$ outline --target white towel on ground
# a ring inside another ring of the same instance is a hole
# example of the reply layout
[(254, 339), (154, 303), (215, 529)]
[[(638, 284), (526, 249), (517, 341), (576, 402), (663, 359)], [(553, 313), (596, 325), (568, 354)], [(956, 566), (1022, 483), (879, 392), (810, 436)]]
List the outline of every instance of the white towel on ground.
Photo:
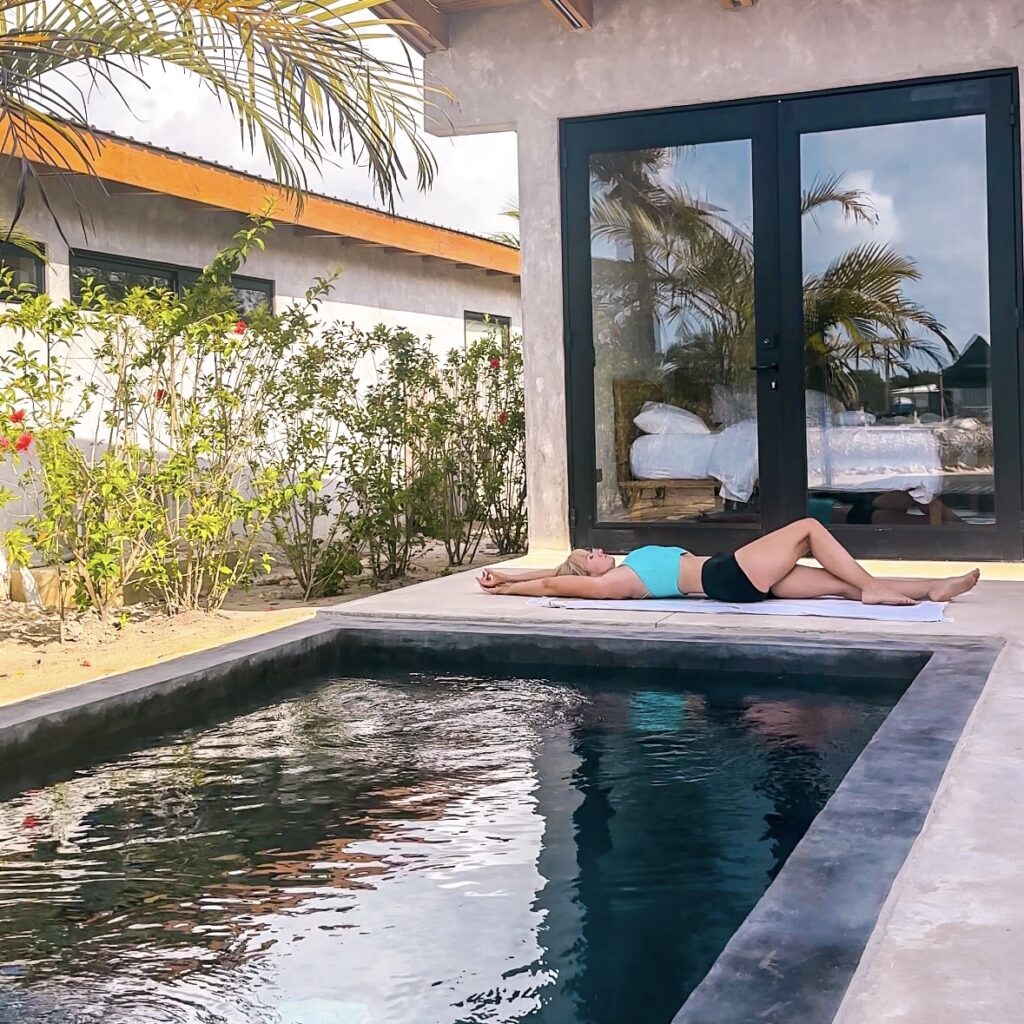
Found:
[(539, 597), (530, 599), (529, 603), (534, 606), (576, 610), (615, 610), (643, 612), (698, 614), (742, 614), (788, 616), (808, 616), (910, 622), (940, 622), (944, 620), (945, 603), (927, 601), (908, 606), (865, 605), (855, 601), (831, 598), (795, 600), (774, 599), (753, 603), (726, 603), (703, 598), (645, 599), (637, 600), (604, 600)]

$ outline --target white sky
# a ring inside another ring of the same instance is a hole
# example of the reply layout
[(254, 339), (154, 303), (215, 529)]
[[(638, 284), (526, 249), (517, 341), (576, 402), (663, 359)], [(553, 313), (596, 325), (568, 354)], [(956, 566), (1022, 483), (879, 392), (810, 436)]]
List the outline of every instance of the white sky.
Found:
[[(124, 75), (118, 86), (129, 100), (129, 110), (111, 89), (90, 95), (88, 111), (91, 123), (99, 128), (266, 176), (272, 177), (267, 161), (243, 145), (236, 123), (214, 96), (181, 73), (155, 68), (147, 73), (145, 84)], [(395, 212), (455, 228), (485, 234), (516, 229), (514, 221), (499, 215), (515, 198), (517, 190), (517, 158), (514, 132), (452, 139), (428, 138), (439, 165), (433, 188), (427, 193), (416, 192), (415, 165), (406, 165), (411, 177), (401, 198), (396, 198)], [(322, 178), (311, 172), (309, 182), (311, 190), (378, 207), (368, 175), (347, 159), (339, 166), (324, 167)]]

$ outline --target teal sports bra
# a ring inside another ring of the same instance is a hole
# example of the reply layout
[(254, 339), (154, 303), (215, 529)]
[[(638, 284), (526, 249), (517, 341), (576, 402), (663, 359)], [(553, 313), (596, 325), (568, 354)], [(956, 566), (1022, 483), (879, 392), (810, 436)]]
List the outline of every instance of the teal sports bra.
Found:
[(682, 597), (678, 584), (680, 558), (688, 551), (679, 547), (651, 546), (639, 547), (624, 558), (624, 564), (636, 574), (647, 589), (649, 596), (653, 598)]

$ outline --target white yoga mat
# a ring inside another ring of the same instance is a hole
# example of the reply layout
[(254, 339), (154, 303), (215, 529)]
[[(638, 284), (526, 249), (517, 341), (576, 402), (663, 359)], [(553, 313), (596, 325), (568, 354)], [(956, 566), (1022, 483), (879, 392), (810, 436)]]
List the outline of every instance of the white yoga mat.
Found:
[(945, 604), (940, 602), (923, 602), (910, 606), (865, 605), (858, 602), (831, 598), (799, 600), (771, 599), (762, 602), (738, 604), (719, 602), (704, 598), (621, 600), (603, 600), (540, 597), (530, 599), (529, 603), (534, 606), (576, 610), (617, 610), (643, 612), (701, 614), (734, 614), (792, 616), (806, 616), (908, 622), (940, 622), (944, 620)]

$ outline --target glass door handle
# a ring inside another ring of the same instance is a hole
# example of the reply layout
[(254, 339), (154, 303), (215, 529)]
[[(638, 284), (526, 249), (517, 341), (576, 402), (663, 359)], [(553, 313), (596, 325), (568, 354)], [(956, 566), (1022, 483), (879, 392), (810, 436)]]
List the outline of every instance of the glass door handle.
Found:
[(778, 362), (772, 362), (765, 364), (752, 366), (750, 369), (757, 372), (773, 372), (779, 370), (779, 366)]

